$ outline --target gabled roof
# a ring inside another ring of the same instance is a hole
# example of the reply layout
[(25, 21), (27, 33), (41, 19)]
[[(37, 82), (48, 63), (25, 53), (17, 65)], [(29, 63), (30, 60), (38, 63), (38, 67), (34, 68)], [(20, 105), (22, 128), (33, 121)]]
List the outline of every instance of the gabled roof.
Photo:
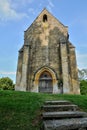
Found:
[(66, 26), (62, 23), (54, 16), (45, 8), (41, 11), (41, 12), (36, 18), (33, 22), (27, 29), (25, 32), (28, 30), (29, 30), (29, 29), (32, 25), (39, 17), (41, 14), (45, 12), (46, 14), (46, 12), (50, 15), (59, 23), (61, 23), (59, 24), (65, 28), (68, 28), (68, 26)]
[[(62, 25), (65, 27), (69, 27), (67, 26), (66, 26), (62, 23), (54, 16), (53, 15), (53, 14), (49, 12), (46, 8), (44, 8), (39, 15), (43, 13), (42, 12), (46, 11), (48, 13), (56, 19), (54, 20), (56, 20)], [(37, 16), (37, 18), (38, 18), (38, 17)]]

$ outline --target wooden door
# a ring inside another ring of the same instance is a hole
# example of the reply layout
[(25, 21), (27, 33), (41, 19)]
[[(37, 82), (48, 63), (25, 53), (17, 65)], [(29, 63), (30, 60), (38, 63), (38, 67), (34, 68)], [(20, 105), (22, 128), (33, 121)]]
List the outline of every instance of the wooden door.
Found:
[(52, 81), (53, 83), (51, 75), (47, 72), (45, 72), (42, 74), (41, 75), (39, 79), (39, 92), (46, 93), (52, 93), (53, 91), (53, 85)]

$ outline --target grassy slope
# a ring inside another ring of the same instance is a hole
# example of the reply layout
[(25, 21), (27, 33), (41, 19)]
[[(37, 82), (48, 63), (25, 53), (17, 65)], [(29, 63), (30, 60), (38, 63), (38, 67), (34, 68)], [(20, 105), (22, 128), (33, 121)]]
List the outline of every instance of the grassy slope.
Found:
[(68, 100), (72, 101), (75, 105), (76, 104), (82, 109), (86, 111), (87, 111), (87, 96), (77, 95), (67, 95), (49, 94), (45, 94), (24, 92), (6, 91), (0, 91), (0, 130), (39, 130), (40, 125), (41, 121), (40, 116), (41, 113), (40, 108), (46, 99), (47, 100), (62, 100), (60, 99)]

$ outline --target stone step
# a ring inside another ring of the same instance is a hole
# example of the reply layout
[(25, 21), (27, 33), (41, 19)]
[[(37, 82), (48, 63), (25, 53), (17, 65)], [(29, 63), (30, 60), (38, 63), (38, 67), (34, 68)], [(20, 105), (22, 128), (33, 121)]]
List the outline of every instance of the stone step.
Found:
[(71, 118), (73, 119), (69, 119), (55, 120), (49, 120), (43, 121), (42, 129), (40, 130), (87, 130), (87, 118)]
[(52, 112), (57, 111), (55, 112), (62, 111), (74, 111), (79, 110), (78, 106), (76, 105), (70, 104), (68, 105), (44, 105), (43, 104), (42, 109), (47, 112)]
[(69, 101), (64, 100), (60, 100), (58, 101), (45, 101), (45, 103), (43, 104), (48, 105), (66, 105), (73, 104)]
[(62, 119), (65, 118), (63, 119), (68, 118), (74, 118), (87, 117), (87, 113), (86, 112), (74, 111), (64, 111), (62, 112), (46, 112), (42, 113), (42, 116), (44, 120), (57, 119)]

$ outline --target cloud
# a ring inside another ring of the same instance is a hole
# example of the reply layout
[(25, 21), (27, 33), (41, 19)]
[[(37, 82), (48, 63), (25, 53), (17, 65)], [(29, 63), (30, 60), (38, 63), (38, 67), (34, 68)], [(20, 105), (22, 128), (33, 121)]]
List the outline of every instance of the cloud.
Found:
[(47, 7), (50, 12), (52, 12), (52, 9), (54, 6), (53, 2), (50, 0), (48, 0), (48, 3)]
[(87, 59), (86, 61), (87, 57), (87, 53), (84, 53), (84, 54), (77, 51), (76, 54), (78, 66), (81, 70), (82, 69), (87, 68)]
[(68, 24), (69, 27), (73, 27), (75, 25), (79, 22), (79, 19), (77, 18), (73, 20)]
[(30, 8), (29, 7), (28, 12), (33, 14), (34, 16), (36, 14), (36, 10), (34, 8)]
[(77, 15), (79, 16), (74, 16), (73, 20), (67, 25), (72, 27), (76, 25), (77, 27), (77, 25), (82, 26), (86, 28), (87, 28), (87, 16), (83, 16), (82, 14), (81, 16)]
[(54, 5), (51, 0), (48, 0), (49, 5), (50, 7), (54, 7)]
[[(23, 3), (21, 4), (33, 3), (34, 0), (21, 0), (19, 1)], [(19, 0), (17, 0), (17, 1), (18, 1)]]
[(77, 57), (81, 59), (85, 59), (86, 58), (87, 60), (87, 54), (77, 54)]
[(0, 72), (0, 75), (16, 75), (16, 72), (2, 72), (4, 71)]
[(15, 8), (15, 9), (24, 7), (28, 5), (29, 4), (33, 3), (34, 0), (9, 0), (11, 4), (12, 7)]
[[(80, 46), (82, 50), (82, 48), (85, 49), (86, 49), (87, 45), (87, 42), (82, 42), (84, 43), (80, 42), (79, 43), (79, 48)], [(85, 41), (86, 41), (86, 40), (85, 39)]]
[(11, 0), (0, 0), (0, 19), (1, 21), (5, 21), (15, 19), (19, 19), (26, 16), (26, 14), (25, 13), (21, 13), (17, 12), (13, 7), (12, 9), (11, 3), (12, 5)]

